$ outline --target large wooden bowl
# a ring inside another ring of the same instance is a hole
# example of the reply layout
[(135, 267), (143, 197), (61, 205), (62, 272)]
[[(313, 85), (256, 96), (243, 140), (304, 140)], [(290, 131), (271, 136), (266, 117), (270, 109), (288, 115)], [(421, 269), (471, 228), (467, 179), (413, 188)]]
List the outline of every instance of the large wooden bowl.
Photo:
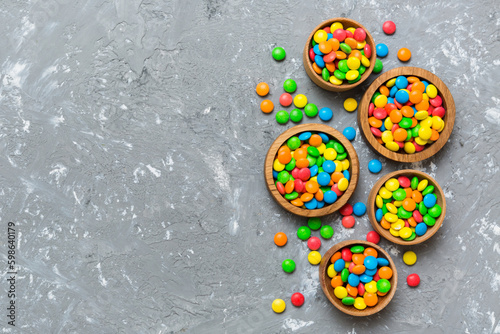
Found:
[[(320, 87), (328, 91), (341, 92), (355, 88), (367, 79), (372, 72), (375, 65), (376, 57), (376, 52), (374, 40), (368, 30), (362, 25), (356, 21), (347, 18), (337, 17), (325, 21), (318, 25), (310, 34), (306, 42), (303, 53), (303, 62), (306, 72), (312, 81)], [(366, 42), (370, 45), (372, 52), (370, 59), (370, 65), (363, 74), (358, 82), (351, 84), (344, 83), (341, 85), (334, 85), (329, 82), (324, 81), (321, 75), (317, 74), (312, 67), (312, 62), (309, 57), (309, 51), (314, 34), (318, 30), (330, 26), (335, 22), (341, 22), (345, 28), (351, 27), (364, 29), (366, 33)]]
[[(424, 69), (413, 67), (400, 67), (388, 71), (379, 76), (367, 89), (358, 107), (358, 123), (361, 128), (361, 132), (363, 136), (373, 149), (382, 155), (392, 160), (402, 162), (417, 162), (429, 158), (438, 152), (445, 144), (448, 140), (453, 129), (455, 118), (455, 106), (453, 97), (445, 84), (434, 74)], [(446, 113), (444, 118), (445, 126), (438, 140), (430, 145), (425, 147), (422, 151), (411, 154), (404, 153), (399, 153), (391, 151), (377, 141), (375, 137), (370, 130), (370, 126), (368, 120), (368, 110), (371, 99), (374, 93), (387, 81), (400, 75), (409, 76), (415, 76), (427, 81), (436, 86), (442, 99)]]
[[(387, 306), (392, 299), (397, 289), (397, 282), (398, 280), (396, 266), (388, 253), (379, 246), (370, 242), (359, 240), (346, 240), (335, 245), (326, 252), (322, 258), (319, 268), (319, 273), (320, 283), (323, 291), (329, 300), (336, 308), (345, 313), (354, 316), (368, 316), (377, 313)], [(387, 295), (378, 297), (378, 303), (372, 307), (367, 307), (363, 310), (359, 310), (352, 306), (344, 305), (334, 294), (334, 290), (330, 283), (331, 279), (327, 274), (328, 267), (331, 263), (330, 260), (333, 254), (345, 247), (351, 247), (355, 245), (361, 245), (365, 247), (372, 247), (376, 249), (379, 257), (386, 258), (389, 262), (389, 267), (393, 270), (393, 275), (389, 281), (391, 284), (391, 289)]]
[[(281, 134), (273, 143), (270, 147), (266, 156), (264, 167), (264, 173), (267, 187), (272, 196), (278, 203), (281, 207), (294, 214), (305, 217), (318, 217), (327, 215), (336, 211), (346, 204), (356, 188), (359, 175), (359, 161), (355, 150), (351, 143), (337, 130), (329, 126), (322, 124), (301, 124), (289, 129)], [(347, 157), (350, 162), (349, 172), (351, 176), (347, 190), (338, 199), (334, 204), (326, 205), (320, 209), (310, 210), (294, 206), (279, 193), (275, 185), (275, 181), (273, 177), (273, 163), (280, 147), (291, 137), (307, 131), (322, 132), (339, 141), (345, 148), (347, 152)]]
[[(367, 210), (369, 219), (372, 226), (382, 237), (394, 243), (404, 245), (413, 245), (421, 243), (432, 237), (438, 230), (441, 226), (444, 220), (446, 212), (446, 203), (444, 194), (442, 189), (435, 179), (434, 179), (426, 173), (410, 169), (401, 170), (390, 173), (380, 178), (373, 187), (369, 195), (367, 203)], [(387, 230), (382, 227), (377, 221), (375, 216), (376, 208), (375, 201), (379, 190), (385, 183), (385, 182), (391, 178), (397, 178), (400, 176), (408, 176), (410, 179), (416, 176), (421, 180), (425, 178), (429, 181), (429, 185), (433, 185), (435, 188), (434, 194), (435, 192), (437, 199), (436, 203), (440, 205), (442, 209), (441, 215), (437, 218), (434, 226), (428, 228), (427, 232), (422, 236), (417, 236), (413, 241), (406, 241), (399, 237), (394, 236)]]

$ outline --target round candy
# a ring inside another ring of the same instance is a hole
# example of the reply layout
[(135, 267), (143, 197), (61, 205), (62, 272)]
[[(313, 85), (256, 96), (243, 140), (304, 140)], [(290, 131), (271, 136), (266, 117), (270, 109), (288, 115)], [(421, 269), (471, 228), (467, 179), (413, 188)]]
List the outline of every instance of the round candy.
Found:
[(405, 62), (409, 60), (410, 60), (411, 56), (411, 51), (407, 48), (402, 48), (398, 51), (397, 56), (400, 61), (401, 61)]
[(347, 98), (344, 102), (344, 109), (349, 112), (353, 112), (357, 107), (357, 101), (353, 98)]
[(294, 105), (298, 108), (304, 108), (307, 104), (307, 98), (306, 96), (302, 94), (297, 94), (293, 100)]
[(319, 110), (319, 118), (322, 120), (326, 122), (331, 120), (333, 116), (333, 112), (330, 108), (324, 107)]
[(304, 113), (309, 117), (315, 117), (318, 113), (318, 109), (316, 105), (312, 103), (308, 103), (304, 108)]
[(376, 45), (376, 50), (377, 56), (382, 57), (386, 57), (388, 54), (389, 50), (386, 44), (380, 43)]
[(379, 173), (382, 169), (382, 164), (379, 160), (375, 159), (372, 159), (368, 164), (368, 168), (371, 173), (375, 173), (375, 174)]
[(280, 124), (286, 124), (288, 121), (290, 117), (290, 116), (286, 110), (282, 110), (276, 113), (276, 121)]
[(287, 242), (287, 238), (286, 234), (282, 232), (279, 232), (275, 234), (274, 239), (275, 244), (280, 247), (284, 246)]
[(282, 262), (282, 268), (285, 272), (290, 273), (292, 273), (295, 269), (296, 266), (294, 261), (290, 259), (287, 259)]
[(285, 107), (287, 107), (291, 105), (293, 101), (293, 100), (292, 96), (288, 93), (284, 93), (280, 96), (279, 100), (280, 104)]
[(396, 29), (396, 26), (394, 22), (392, 21), (386, 21), (385, 23), (384, 21), (383, 27), (382, 27), (385, 34), (391, 35), (395, 33)]
[(266, 99), (261, 102), (260, 107), (262, 111), (262, 112), (266, 113), (270, 113), (273, 111), (274, 107), (273, 101)]
[(304, 298), (303, 294), (302, 294), (298, 292), (292, 294), (291, 298), (291, 302), (294, 306), (299, 307), (301, 307), (304, 303)]
[(344, 216), (342, 219), (342, 225), (346, 228), (350, 228), (354, 227), (355, 223), (355, 221), (354, 217), (349, 215), (350, 216)]
[(367, 209), (365, 204), (361, 202), (356, 202), (353, 207), (353, 211), (354, 215), (359, 216), (361, 216), (365, 214)]
[(356, 136), (356, 130), (352, 127), (346, 127), (343, 131), (343, 135), (350, 141), (354, 140)]
[(417, 259), (417, 258), (416, 254), (412, 251), (408, 251), (404, 253), (403, 258), (404, 263), (410, 266), (416, 263)]
[(418, 286), (420, 282), (420, 278), (418, 274), (414, 273), (412, 274), (410, 274), (407, 278), (407, 283), (410, 287), (414, 287)]
[(379, 234), (375, 231), (369, 231), (366, 237), (367, 242), (368, 241), (377, 244), (379, 243), (381, 238)]
[(303, 118), (303, 112), (299, 109), (292, 109), (294, 110), (290, 111), (290, 120), (295, 123), (296, 123), (300, 122)]
[(321, 236), (325, 239), (330, 239), (334, 234), (334, 232), (333, 228), (329, 225), (324, 225), (323, 227), (322, 225), (320, 232)]
[(311, 251), (308, 255), (308, 260), (312, 265), (316, 265), (320, 263), (321, 261), (321, 255), (319, 252), (315, 251)]
[(307, 245), (310, 250), (315, 251), (319, 249), (321, 245), (321, 241), (318, 237), (312, 236), (314, 237), (310, 237), (307, 242)]
[(312, 230), (317, 230), (321, 228), (322, 222), (321, 224), (321, 219), (318, 217), (312, 217), (308, 219), (308, 227)]
[(383, 64), (381, 60), (380, 59), (376, 59), (375, 64), (373, 69), (373, 73), (378, 74), (376, 73), (380, 73), (383, 69)]
[(304, 241), (308, 239), (311, 235), (311, 230), (306, 226), (302, 226), (297, 230), (297, 234), (298, 238)]
[(280, 47), (275, 47), (272, 52), (272, 56), (275, 60), (279, 61), (283, 60), (286, 56), (286, 52), (285, 52), (284, 48)]
[(275, 299), (272, 303), (272, 310), (276, 313), (281, 313), (285, 310), (286, 306), (286, 304), (284, 300), (280, 299)]
[(260, 82), (256, 87), (256, 91), (259, 96), (266, 96), (269, 92), (269, 88), (268, 84), (264, 82)]
[(350, 203), (346, 203), (344, 206), (339, 209), (339, 213), (344, 216), (347, 216), (352, 214), (353, 212), (353, 207)]
[(283, 85), (284, 90), (289, 93), (292, 93), (296, 91), (297, 87), (297, 86), (296, 82), (292, 79), (286, 79)]

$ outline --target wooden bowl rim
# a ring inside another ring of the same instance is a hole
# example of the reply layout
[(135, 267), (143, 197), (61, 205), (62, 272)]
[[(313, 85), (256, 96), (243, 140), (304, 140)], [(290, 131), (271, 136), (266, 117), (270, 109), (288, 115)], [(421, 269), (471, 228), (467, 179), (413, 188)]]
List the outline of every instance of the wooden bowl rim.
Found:
[[(376, 61), (376, 53), (375, 42), (368, 29), (358, 22), (349, 18), (335, 17), (324, 21), (315, 27), (309, 36), (306, 42), (303, 53), (303, 63), (307, 74), (314, 83), (323, 89), (336, 92), (341, 92), (353, 89), (365, 81), (372, 72)], [(329, 26), (336, 21), (342, 22), (343, 25), (348, 27), (359, 27), (365, 30), (367, 36), (366, 41), (370, 46), (372, 50), (372, 55), (370, 58), (370, 65), (363, 74), (358, 82), (351, 84), (344, 84), (337, 86), (323, 80), (312, 68), (312, 63), (309, 58), (309, 50), (314, 34), (317, 30)]]
[[(382, 248), (376, 244), (367, 241), (359, 240), (346, 240), (336, 244), (327, 251), (322, 258), (319, 269), (320, 284), (324, 293), (332, 304), (341, 311), (352, 316), (368, 316), (377, 313), (386, 307), (395, 295), (397, 287), (398, 278), (396, 266), (389, 254)], [(328, 265), (329, 265), (331, 256), (336, 252), (344, 247), (351, 245), (355, 245), (358, 244), (365, 246), (373, 247), (389, 261), (390, 267), (393, 272), (393, 276), (389, 280), (391, 284), (391, 291), (385, 296), (379, 297), (379, 302), (373, 307), (368, 307), (363, 310), (359, 310), (351, 306), (344, 305), (338, 298), (334, 296), (327, 272)]]
[[(327, 215), (339, 210), (342, 206), (346, 204), (354, 192), (358, 183), (359, 173), (359, 160), (356, 152), (350, 141), (339, 131), (325, 124), (309, 123), (295, 126), (285, 131), (277, 137), (270, 147), (266, 155), (264, 166), (264, 174), (267, 187), (272, 196), (279, 205), (288, 211), (294, 214), (305, 217), (319, 217)], [(293, 205), (289, 202), (277, 191), (272, 173), (272, 166), (279, 147), (292, 136), (305, 131), (323, 132), (336, 139), (344, 146), (347, 151), (350, 164), (350, 174), (351, 179), (348, 188), (340, 198), (334, 203), (319, 209), (310, 210), (297, 207)]]
[[(399, 67), (390, 70), (382, 74), (371, 83), (363, 96), (358, 109), (358, 123), (361, 128), (362, 135), (372, 148), (380, 154), (394, 161), (403, 162), (416, 162), (427, 159), (437, 153), (446, 143), (450, 136), (454, 126), (456, 112), (454, 100), (448, 88), (438, 76), (424, 69), (416, 67)], [(371, 98), (380, 86), (392, 78), (400, 75), (409, 75), (421, 78), (436, 86), (443, 100), (443, 104), (446, 110), (445, 119), (445, 126), (438, 140), (420, 152), (412, 154), (403, 153), (399, 153), (391, 151), (379, 143), (371, 132), (367, 113)]]
[[(444, 220), (446, 213), (446, 201), (444, 193), (438, 182), (428, 174), (417, 170), (409, 169), (394, 171), (383, 176), (376, 182), (369, 194), (367, 204), (367, 209), (368, 217), (373, 228), (384, 238), (394, 243), (402, 245), (414, 245), (422, 243), (432, 237), (440, 228)], [(435, 225), (428, 228), (427, 232), (421, 237), (417, 236), (413, 241), (406, 241), (398, 237), (393, 236), (389, 231), (384, 229), (377, 221), (375, 217), (375, 201), (378, 191), (385, 182), (391, 178), (396, 178), (403, 175), (408, 176), (419, 176), (419, 178), (424, 178), (428, 179), (429, 183), (434, 186), (437, 197), (437, 202), (442, 208), (442, 212), (436, 221)]]

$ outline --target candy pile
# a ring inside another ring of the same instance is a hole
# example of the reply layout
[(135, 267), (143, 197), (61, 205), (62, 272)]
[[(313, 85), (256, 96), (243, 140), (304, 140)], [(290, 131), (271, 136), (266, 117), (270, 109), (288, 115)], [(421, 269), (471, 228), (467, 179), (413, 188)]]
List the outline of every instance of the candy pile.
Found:
[(435, 86), (414, 76), (399, 76), (389, 80), (373, 95), (368, 110), (370, 129), (378, 142), (393, 152), (405, 152), (409, 154), (422, 151), (426, 145), (430, 145), (438, 139), (445, 126), (444, 117), (446, 112), (442, 104), (443, 100)]
[(334, 295), (341, 300), (344, 305), (353, 305), (357, 309), (362, 310), (366, 308), (375, 306), (378, 302), (379, 297), (385, 296), (390, 291), (391, 287), (390, 279), (394, 275), (387, 258), (379, 257), (377, 250), (371, 247), (366, 248), (361, 245), (357, 245), (350, 247), (345, 247), (332, 255), (326, 274), (331, 278), (331, 285), (334, 289)]
[(293, 205), (311, 210), (318, 209), (335, 202), (347, 190), (350, 180), (350, 162), (345, 148), (340, 142), (323, 133), (304, 132), (299, 135), (291, 137), (279, 150), (273, 164), (273, 175), (278, 192)]
[(388, 179), (378, 192), (375, 202), (377, 209), (375, 215), (377, 221), (395, 237), (399, 237), (407, 241), (413, 240), (418, 236), (424, 235), (427, 231), (428, 227), (434, 226), (437, 218), (441, 215), (442, 210), (441, 206), (437, 203), (437, 197), (434, 191), (435, 187), (426, 179), (419, 180), (415, 175), (411, 180), (405, 176), (399, 176), (401, 177)]

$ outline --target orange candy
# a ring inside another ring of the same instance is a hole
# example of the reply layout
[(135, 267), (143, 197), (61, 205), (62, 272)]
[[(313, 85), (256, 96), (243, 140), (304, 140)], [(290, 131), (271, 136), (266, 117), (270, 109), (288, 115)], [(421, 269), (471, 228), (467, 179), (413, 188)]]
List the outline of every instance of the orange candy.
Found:
[(368, 247), (364, 250), (363, 254), (365, 257), (370, 256), (372, 256), (376, 258), (378, 257), (378, 253), (377, 250), (371, 247)]
[(295, 150), (294, 153), (294, 158), (298, 161), (300, 159), (306, 159), (307, 157), (307, 151), (306, 149), (301, 147), (301, 148)]
[(417, 190), (413, 190), (412, 194), (412, 198), (416, 203), (420, 203), (423, 199), (423, 197), (421, 193)]
[(306, 193), (302, 194), (300, 198), (301, 200), (301, 201), (305, 202), (309, 202), (314, 196), (313, 194), (309, 193)]
[(407, 211), (408, 211), (412, 212), (416, 207), (416, 203), (414, 199), (410, 198), (407, 198), (403, 200), (403, 208)]
[(333, 47), (332, 44), (326, 41), (321, 41), (318, 46), (320, 51), (324, 54), (327, 54), (331, 52)]
[(399, 128), (395, 130), (393, 134), (394, 140), (402, 142), (406, 140), (407, 136), (407, 132), (406, 130), (402, 128)]
[(421, 91), (419, 92), (424, 93), (426, 88), (424, 83), (420, 81), (413, 83), (412, 87), (412, 91)]
[(331, 259), (331, 263), (335, 263), (337, 260), (341, 259), (341, 252), (337, 251), (339, 252), (334, 253), (331, 258), (330, 261)]
[(267, 99), (261, 102), (260, 107), (262, 111), (262, 112), (266, 113), (270, 113), (273, 111), (274, 107), (274, 105), (272, 101)]
[(404, 189), (406, 193), (406, 198), (411, 198), (412, 196), (413, 191), (411, 187), (407, 187), (409, 188), (404, 188)]
[(419, 82), (421, 80), (417, 77), (413, 76), (408, 76), (410, 77), (407, 77), (408, 82), (411, 83)]
[(327, 41), (330, 42), (332, 46), (332, 50), (335, 51), (337, 51), (338, 50), (340, 45), (339, 41), (335, 38), (332, 38)]
[(341, 276), (336, 276), (332, 278), (331, 282), (331, 286), (334, 288), (339, 287), (337, 286), (342, 286), (343, 284), (343, 280), (342, 282)]
[(322, 74), (322, 69), (314, 62), (312, 65), (314, 71), (318, 74)]
[(390, 230), (391, 225), (385, 218), (384, 216), (381, 221), (381, 223), (380, 223), (383, 228), (388, 230), (389, 228)]
[(378, 273), (380, 278), (385, 279), (389, 279), (392, 277), (393, 273), (392, 269), (386, 266), (379, 268)]
[(362, 53), (358, 50), (353, 50), (350, 55), (350, 57), (355, 57), (359, 59), (360, 60), (362, 60)]
[(304, 168), (309, 166), (309, 160), (308, 160), (305, 158), (301, 158), (297, 160), (296, 161), (296, 167), (299, 168)]
[(369, 117), (369, 119), (368, 120), (370, 125), (374, 127), (379, 128), (381, 127), (383, 123), (382, 120), (378, 119), (374, 117)]
[(416, 110), (419, 111), (424, 110), (428, 110), (429, 106), (429, 102), (427, 100), (423, 99), (421, 99), (423, 100), (419, 103), (415, 105)]
[(345, 53), (342, 51), (336, 51), (336, 59), (343, 60), (341, 59), (346, 59), (347, 57), (346, 53)]
[(364, 296), (364, 301), (366, 305), (371, 307), (376, 305), (378, 303), (378, 299), (377, 294), (368, 293), (367, 291)]
[(349, 37), (344, 40), (344, 43), (350, 46), (352, 50), (353, 49), (356, 49), (357, 45), (357, 41), (353, 38)]
[(285, 185), (285, 193), (289, 194), (293, 192), (295, 184), (294, 180), (289, 180)]
[(355, 265), (352, 269), (352, 273), (357, 274), (355, 275), (360, 275), (364, 273), (366, 269), (364, 265), (360, 264), (361, 265)]
[(409, 100), (414, 104), (416, 104), (422, 101), (422, 92), (421, 92), (418, 90), (412, 90), (409, 95)]
[(390, 118), (392, 123), (395, 124), (399, 123), (402, 119), (403, 116), (400, 110), (396, 109), (395, 109), (390, 112)]
[(390, 92), (388, 88), (384, 85), (380, 87), (379, 90), (380, 93), (385, 96), (389, 96), (390, 94)]
[(287, 238), (286, 234), (282, 232), (279, 232), (275, 234), (274, 238), (274, 242), (277, 246), (281, 247), (285, 245), (287, 242)]
[(402, 115), (405, 117), (409, 118), (413, 117), (414, 113), (414, 111), (412, 107), (408, 106), (403, 106), (401, 109)]
[(320, 146), (322, 142), (322, 137), (317, 134), (313, 134), (309, 139), (309, 144), (315, 147), (319, 147)]
[(357, 287), (354, 287), (348, 284), (347, 283), (346, 289), (348, 293), (350, 296), (355, 298), (357, 296), (358, 292), (358, 291)]
[(334, 72), (336, 69), (335, 64), (333, 63), (325, 63), (325, 67), (329, 70), (327, 71)]
[(291, 160), (292, 159), (291, 152), (288, 146), (282, 146), (279, 150), (277, 156), (280, 163), (285, 165), (289, 163)]
[(429, 140), (433, 141), (437, 141), (435, 140), (439, 139), (439, 132), (434, 129), (432, 129), (432, 134)]
[(305, 185), (305, 188), (308, 193), (312, 193), (312, 194), (316, 193), (319, 189), (319, 184), (317, 182), (313, 181), (309, 180), (311, 181), (307, 181)]
[(401, 61), (405, 62), (409, 60), (410, 60), (411, 56), (411, 51), (407, 48), (402, 48), (398, 51), (397, 56), (400, 61)]
[(353, 254), (352, 257), (352, 262), (353, 262), (358, 265), (363, 265), (365, 257), (363, 254)]
[(315, 196), (314, 196), (317, 201), (322, 201), (324, 198), (324, 194), (322, 190), (320, 189), (316, 192)]
[(268, 84), (264, 82), (260, 82), (256, 87), (256, 91), (259, 96), (266, 96), (269, 92), (269, 88)]
[(331, 178), (333, 182), (338, 183), (340, 179), (344, 178), (344, 174), (343, 174), (340, 172), (334, 172), (333, 174), (332, 172)]
[(416, 227), (417, 225), (417, 224), (416, 220), (412, 217), (411, 216), (408, 220), (409, 225), (413, 227)]
[(298, 198), (295, 198), (297, 199), (291, 201), (290, 203), (295, 206), (300, 207), (304, 205), (304, 202), (302, 201)]

